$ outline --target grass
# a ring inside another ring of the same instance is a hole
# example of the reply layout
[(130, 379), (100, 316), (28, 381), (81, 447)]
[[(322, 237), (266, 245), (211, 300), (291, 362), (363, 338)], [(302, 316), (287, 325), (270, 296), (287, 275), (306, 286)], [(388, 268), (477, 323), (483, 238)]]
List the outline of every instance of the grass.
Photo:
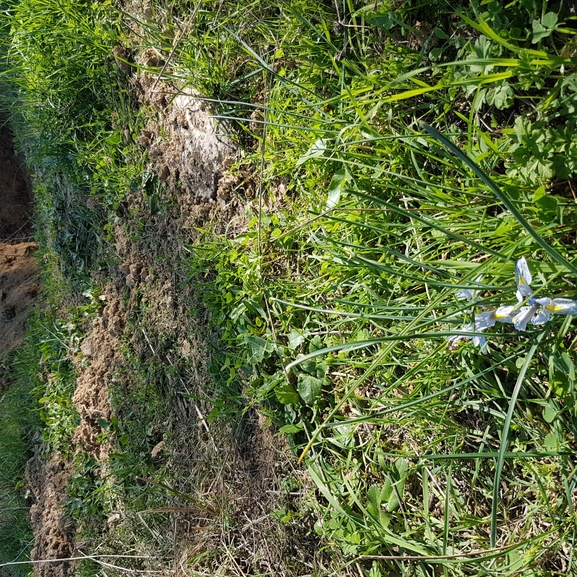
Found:
[[(23, 484), (24, 470), (29, 453), (30, 437), (37, 423), (31, 410), (31, 400), (28, 393), (21, 383), (15, 382), (14, 375), (16, 368), (16, 361), (13, 354), (2, 360), (2, 399), (1, 404), (2, 434), (0, 440), (0, 460), (2, 464), (0, 480), (0, 501), (2, 505), (2, 514), (0, 518), (0, 555), (2, 559), (18, 561), (26, 559), (33, 539), (26, 517), (27, 507), (23, 496), (19, 490)], [(23, 567), (13, 573), (15, 575), (27, 575)]]
[[(308, 499), (278, 505), (278, 524), (296, 532), (297, 525), (334, 552), (332, 567), (315, 560), (318, 574), (421, 575), (567, 574), (574, 570), (575, 335), (571, 316), (554, 315), (549, 322), (519, 331), (502, 323), (468, 336), (487, 336), (490, 352), (484, 355), (471, 339), (448, 344), (476, 315), (516, 301), (515, 262), (526, 257), (537, 297), (575, 298), (575, 146), (573, 141), (576, 29), (573, 15), (544, 2), (450, 6), (443, 2), (380, 4), (277, 2), (267, 4), (206, 1), (191, 3), (154, 2), (148, 14), (107, 3), (91, 7), (69, 3), (10, 4), (7, 79), (22, 91), (13, 104), (14, 118), (25, 126), (23, 146), (37, 171), (38, 231), (50, 246), (47, 276), (79, 293), (114, 279), (113, 229), (120, 222), (157, 280), (170, 279), (182, 324), (175, 327), (156, 314), (159, 305), (143, 286), (120, 294), (131, 320), (123, 342), (123, 361), (112, 396), (118, 420), (108, 425), (114, 445), (108, 481), (102, 482), (101, 466), (81, 456), (71, 490), (79, 523), (113, 552), (122, 541), (169, 562), (169, 541), (161, 539), (167, 507), (194, 506), (203, 510), (210, 537), (197, 539), (188, 562), (189, 575), (214, 567), (242, 575), (236, 560), (250, 558), (243, 574), (266, 574), (239, 537), (238, 496), (213, 489), (211, 475), (241, 487), (232, 469), (210, 446), (227, 447), (252, 411), (259, 410), (286, 435), (307, 479), (296, 482)], [(156, 49), (166, 64), (145, 65), (166, 82), (199, 88), (217, 116), (231, 125), (243, 152), (233, 170), (239, 177), (231, 195), (245, 208), (245, 227), (240, 234), (221, 233), (223, 226), (204, 223), (163, 250), (153, 242), (178, 205), (162, 183), (140, 179), (148, 160), (123, 131), (137, 135), (153, 110), (135, 110), (124, 78), (113, 65), (112, 49), (121, 43), (137, 54)], [(156, 461), (149, 453), (163, 439), (169, 451), (185, 451), (184, 435), (173, 413), (182, 398), (208, 418), (212, 438), (197, 447), (198, 469), (186, 479), (171, 459)], [(44, 433), (54, 449), (70, 433), (63, 409)], [(120, 509), (127, 521), (103, 536), (85, 520), (103, 518)], [(210, 353), (193, 360), (178, 356), (188, 334)], [(478, 291), (478, 301), (465, 303), (457, 296), (463, 289)], [(125, 216), (124, 204), (135, 189), (144, 193)], [(182, 396), (182, 384), (200, 373), (205, 376)], [(65, 46), (48, 60), (42, 44)], [(201, 314), (204, 336), (194, 330), (194, 314)], [(72, 322), (59, 309), (54, 327)], [(284, 552), (284, 574), (296, 574)], [(137, 517), (142, 510), (155, 510), (145, 521)], [(80, 339), (88, 324), (77, 323)], [(152, 568), (140, 560), (134, 568)]]

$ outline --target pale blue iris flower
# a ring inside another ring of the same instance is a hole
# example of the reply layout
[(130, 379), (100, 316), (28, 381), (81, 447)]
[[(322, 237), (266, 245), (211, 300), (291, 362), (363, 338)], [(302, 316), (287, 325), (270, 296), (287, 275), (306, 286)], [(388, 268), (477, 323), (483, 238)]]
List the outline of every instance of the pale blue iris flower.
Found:
[[(540, 326), (546, 324), (550, 319), (552, 315), (577, 315), (577, 301), (565, 298), (534, 298), (531, 286), (532, 276), (525, 258), (521, 257), (516, 263), (515, 272), (517, 304), (501, 306), (490, 310), (485, 310), (475, 316), (474, 321), (447, 339), (450, 345), (454, 345), (463, 340), (472, 340), (474, 345), (480, 348), (482, 353), (486, 354), (488, 350), (486, 337), (481, 335), (473, 336), (462, 333), (480, 332), (493, 327), (497, 322), (512, 324), (517, 331), (525, 331), (530, 321), (532, 325)], [(455, 294), (459, 298), (463, 298), (474, 303), (478, 301), (478, 290), (464, 289)], [(477, 277), (476, 283), (481, 282), (481, 277)]]
[[(478, 335), (473, 336), (461, 333), (476, 332), (481, 332), (494, 326), (497, 322), (506, 323), (513, 323), (512, 315), (515, 311), (515, 306), (503, 306), (495, 309), (484, 311), (476, 315), (473, 323), (470, 323), (454, 335), (448, 338), (449, 344), (453, 346), (462, 340), (472, 340), (474, 345), (480, 348), (483, 354), (488, 353), (486, 336)], [(477, 298), (478, 290), (464, 289), (455, 294), (458, 297), (475, 302), (479, 299)], [(480, 282), (482, 277), (478, 277), (476, 282)]]
[(538, 312), (531, 321), (533, 325), (542, 325), (549, 321), (552, 315), (556, 314), (565, 315), (577, 315), (577, 301), (564, 298), (558, 298), (550, 299), (546, 297), (535, 299), (535, 303), (540, 307)]

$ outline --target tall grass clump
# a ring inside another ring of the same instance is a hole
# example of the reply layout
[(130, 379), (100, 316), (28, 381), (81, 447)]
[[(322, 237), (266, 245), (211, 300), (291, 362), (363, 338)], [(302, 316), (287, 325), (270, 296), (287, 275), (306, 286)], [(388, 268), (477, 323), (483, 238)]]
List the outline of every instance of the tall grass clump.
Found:
[(39, 2), (25, 1), (6, 3), (3, 17), (5, 26), (9, 28), (9, 36), (5, 39), (6, 79), (16, 87), (15, 113), (21, 114), (25, 132), (22, 139), (27, 147), (27, 159), (32, 163), (48, 164), (57, 162), (63, 165), (76, 162), (79, 147), (100, 131), (105, 123), (110, 123), (110, 111), (106, 105), (105, 93), (110, 90), (112, 78), (103, 55), (112, 50), (116, 37), (113, 14), (109, 4), (92, 4), (85, 2), (57, 2), (50, 0)]
[(115, 212), (127, 191), (140, 185), (144, 168), (141, 162), (142, 154), (134, 154), (135, 144), (129, 134), (140, 121), (131, 96), (126, 75), (120, 71), (113, 54), (120, 37), (120, 12), (109, 2), (99, 3), (47, 0), (38, 2), (4, 1), (0, 18), (2, 33), (2, 106), (7, 112), (16, 137), (16, 145), (25, 155), (35, 191), (35, 230), (43, 251), (50, 253), (46, 258), (48, 277), (59, 267), (59, 275), (78, 296), (89, 287), (91, 271), (104, 267), (102, 256), (107, 237), (106, 224), (110, 211)]
[[(574, 533), (574, 335), (571, 316), (555, 315), (543, 322), (475, 325), (503, 306), (534, 316), (524, 299), (575, 299), (573, 152), (575, 26), (570, 12), (530, 3), (506, 7), (492, 2), (478, 10), (441, 8), (436, 21), (423, 19), (433, 3), (391, 11), (388, 5), (309, 7), (279, 2), (276, 20), (267, 23), (271, 49), (228, 30), (255, 76), (260, 69), (265, 97), (259, 104), (264, 128), (254, 133), (264, 181), (245, 234), (198, 248), (216, 268), (216, 283), (207, 287), (207, 298), (231, 348), (222, 361), (228, 380), (242, 379), (249, 395), (283, 425), (318, 488), (322, 519), (316, 529), (358, 560), (368, 574), (425, 574), (439, 564), (447, 575), (479, 575), (520, 571), (565, 571), (574, 564), (570, 551)], [(520, 292), (518, 269), (526, 261), (535, 297)]]
[[(139, 156), (133, 154), (134, 144), (127, 135), (138, 122), (125, 74), (121, 72), (114, 58), (114, 48), (120, 43), (120, 12), (109, 2), (99, 3), (47, 0), (38, 2), (4, 1), (0, 23), (4, 32), (2, 41), (3, 63), (4, 108), (8, 109), (19, 147), (25, 154), (29, 168), (41, 187), (48, 186), (50, 191), (59, 185), (72, 190), (84, 200), (94, 196), (105, 208), (114, 210), (128, 189), (139, 184), (143, 168), (137, 160)], [(44, 205), (42, 194), (36, 200), (42, 209)], [(135, 159), (127, 164), (127, 157)]]

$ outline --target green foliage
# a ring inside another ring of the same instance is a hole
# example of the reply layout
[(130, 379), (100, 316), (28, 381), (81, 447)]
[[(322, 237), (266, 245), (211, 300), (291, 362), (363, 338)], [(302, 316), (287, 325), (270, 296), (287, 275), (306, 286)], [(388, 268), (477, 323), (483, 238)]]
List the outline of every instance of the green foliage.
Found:
[[(461, 12), (461, 20), (445, 21), (426, 38), (415, 40), (415, 13), (409, 5), (392, 13), (384, 5), (369, 4), (338, 17), (351, 28), (328, 25), (334, 14), (322, 22), (294, 6), (283, 14), (284, 39), (293, 41), (268, 60), (258, 41), (237, 41), (269, 83), (266, 133), (261, 144), (264, 173), (263, 196), (245, 235), (228, 240), (204, 238), (190, 276), (213, 267), (216, 277), (207, 277), (206, 300), (229, 348), (218, 372), (227, 382), (246, 381), (253, 401), (264, 404), (291, 437), (317, 486), (326, 522), (316, 529), (332, 539), (346, 555), (399, 555), (399, 560), (375, 561), (367, 575), (407, 571), (402, 555), (425, 556), (423, 571), (441, 563), (448, 575), (484, 575), (531, 566), (554, 567), (553, 559), (571, 533), (568, 493), (561, 491), (553, 508), (541, 488), (536, 466), (568, 487), (574, 483), (568, 458), (575, 444), (573, 419), (573, 336), (569, 318), (522, 334), (497, 326), (489, 337), (491, 354), (485, 358), (469, 344), (452, 351), (445, 341), (471, 314), (453, 298), (462, 288), (479, 289), (481, 308), (514, 302), (513, 262), (524, 253), (538, 276), (539, 291), (573, 298), (574, 254), (570, 250), (574, 209), (563, 180), (573, 178), (572, 144), (575, 29), (558, 25), (567, 17), (523, 2), (521, 6), (490, 2), (478, 13)], [(508, 512), (514, 504), (553, 521), (552, 532), (515, 532)], [(279, 183), (296, 201), (286, 210), (265, 210), (262, 203)], [(511, 546), (506, 556), (479, 554), (479, 544)], [(423, 119), (450, 136), (443, 142), (419, 129)], [(524, 490), (501, 496), (501, 474), (509, 485), (532, 487), (531, 499)], [(412, 37), (418, 48), (408, 49), (403, 39)], [(452, 553), (463, 559), (446, 563)]]
[(82, 336), (82, 326), (97, 314), (103, 303), (97, 297), (97, 293), (88, 291), (82, 296), (86, 304), (70, 307), (66, 314), (66, 320), (59, 318), (50, 309), (34, 312), (29, 322), (29, 330), (20, 354), (21, 377), (37, 404), (38, 415), (42, 424), (42, 437), (50, 450), (58, 451), (65, 455), (72, 451), (71, 439), (74, 431), (80, 422), (78, 414), (72, 402), (72, 396), (76, 388), (76, 370), (71, 358), (79, 353)]
[[(34, 428), (37, 424), (30, 409), (32, 402), (23, 382), (15, 378), (20, 369), (16, 355), (13, 351), (9, 356), (1, 360), (0, 365), (1, 374), (0, 385), (1, 396), (0, 401), (0, 507), (2, 511), (0, 518), (0, 560), (5, 561), (21, 561), (29, 558), (32, 541), (32, 536), (27, 517), (28, 510), (23, 493), (25, 464), (30, 455)], [(28, 572), (26, 565), (11, 567), (10, 576), (25, 576)]]
[[(220, 342), (213, 355), (210, 424), (234, 422), (247, 403), (258, 405), (286, 432), (315, 486), (316, 533), (331, 542), (366, 575), (493, 575), (497, 573), (575, 571), (574, 547), (575, 337), (570, 316), (520, 332), (502, 324), (485, 331), (491, 354), (483, 356), (470, 339), (452, 348), (446, 340), (475, 316), (456, 296), (463, 290), (478, 292), (477, 308), (487, 310), (515, 301), (514, 262), (523, 255), (530, 262), (536, 294), (575, 298), (575, 210), (572, 187), (577, 171), (577, 151), (574, 144), (577, 29), (568, 9), (530, 0), (453, 5), (442, 2), (311, 3), (306, 1), (242, 2), (152, 3), (148, 20), (119, 12), (111, 3), (44, 2), (10, 3), (3, 17), (10, 66), (3, 72), (21, 91), (15, 108), (26, 130), (24, 146), (32, 162), (49, 176), (38, 190), (48, 260), (83, 291), (100, 260), (89, 248), (100, 244), (125, 191), (143, 184), (144, 162), (123, 163), (134, 151), (121, 129), (124, 122), (134, 131), (143, 120), (131, 113), (126, 88), (111, 61), (112, 48), (125, 36), (120, 17), (139, 30), (139, 42), (170, 58), (170, 67), (149, 66), (163, 80), (197, 88), (234, 127), (246, 153), (237, 167), (252, 175), (259, 169), (258, 198), (247, 197), (246, 230), (232, 239), (206, 230), (189, 250), (189, 278), (202, 292)], [(116, 447), (106, 479), (92, 460), (79, 458), (70, 489), (69, 511), (79, 519), (104, 518), (117, 497), (142, 508), (162, 503), (164, 471), (153, 464), (149, 451), (161, 438), (162, 393), (171, 390), (169, 369), (153, 358), (127, 354), (130, 367), (114, 393), (116, 420), (101, 424)], [(75, 374), (67, 356), (80, 339), (73, 319), (36, 318), (28, 351), (42, 364), (43, 381), (35, 383), (47, 442), (63, 450), (78, 419), (69, 403)], [(284, 507), (276, 516), (288, 524), (293, 513)], [(102, 205), (86, 204), (86, 197), (97, 197)], [(150, 207), (158, 210), (157, 196), (151, 195)], [(152, 340), (166, 345), (162, 334)]]

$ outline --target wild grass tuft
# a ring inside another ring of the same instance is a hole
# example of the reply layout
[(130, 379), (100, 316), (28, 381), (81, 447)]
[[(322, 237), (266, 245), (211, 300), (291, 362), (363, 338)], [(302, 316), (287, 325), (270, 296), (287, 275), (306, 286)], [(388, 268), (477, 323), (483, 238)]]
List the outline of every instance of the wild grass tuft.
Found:
[[(265, 129), (257, 133), (265, 181), (246, 233), (232, 240), (215, 242), (217, 281), (207, 289), (207, 299), (232, 348), (222, 363), (229, 379), (248, 378), (253, 401), (266, 404), (292, 439), (318, 488), (324, 519), (317, 531), (335, 541), (371, 575), (441, 565), (448, 574), (482, 574), (533, 567), (554, 571), (574, 563), (565, 553), (571, 533), (572, 489), (560, 491), (553, 507), (548, 493), (557, 482), (568, 488), (575, 484), (569, 457), (575, 442), (572, 422), (574, 339), (569, 318), (521, 332), (498, 326), (488, 334), (490, 354), (485, 356), (470, 343), (453, 350), (446, 338), (468, 322), (467, 308), (454, 297), (464, 288), (479, 290), (481, 310), (515, 302), (514, 261), (525, 255), (538, 278), (538, 292), (573, 297), (574, 255), (571, 251), (574, 204), (567, 177), (572, 178), (570, 136), (554, 122), (555, 140), (540, 132), (551, 114), (573, 115), (566, 106), (575, 74), (570, 58), (575, 29), (540, 29), (555, 19), (549, 14), (522, 17), (492, 3), (488, 12), (465, 11), (435, 28), (419, 30), (412, 6), (391, 13), (371, 5), (355, 11), (345, 4), (337, 12), (303, 11), (295, 5), (280, 11), (276, 52), (231, 33), (268, 85), (264, 107)], [(542, 471), (548, 471), (549, 490), (542, 484)]]

